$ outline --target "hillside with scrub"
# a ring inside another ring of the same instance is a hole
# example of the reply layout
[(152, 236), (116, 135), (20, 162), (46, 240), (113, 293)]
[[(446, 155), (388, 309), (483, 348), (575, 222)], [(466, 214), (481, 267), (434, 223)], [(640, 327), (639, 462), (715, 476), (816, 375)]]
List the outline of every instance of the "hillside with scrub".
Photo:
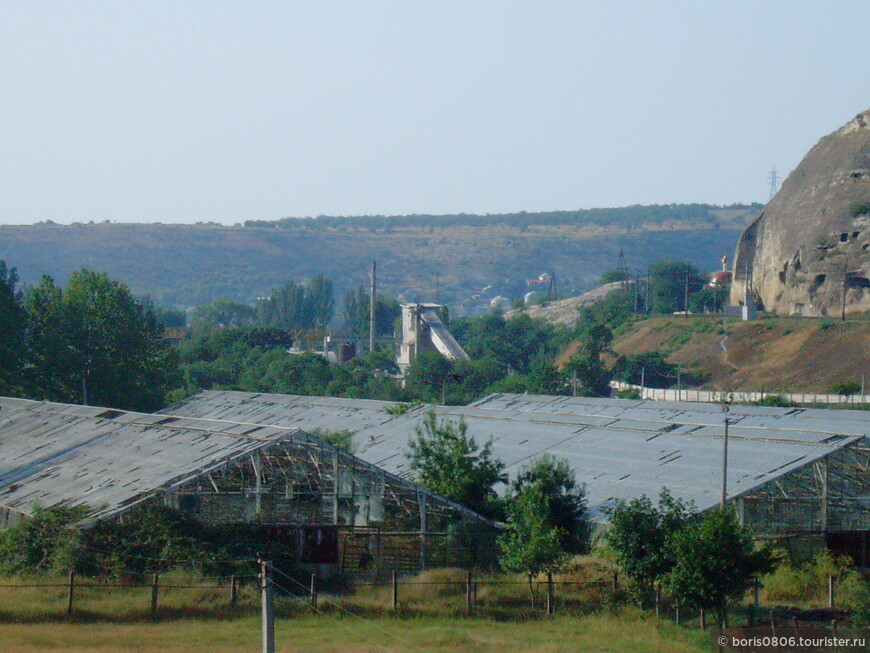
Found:
[(456, 315), (481, 313), (496, 294), (517, 299), (529, 290), (525, 281), (555, 271), (559, 295), (576, 294), (594, 287), (600, 274), (613, 266), (622, 248), (630, 265), (642, 270), (659, 258), (678, 258), (690, 252), (694, 263), (704, 269), (715, 269), (721, 256), (732, 252), (738, 235), (761, 206), (753, 205), (716, 206), (703, 204), (673, 205), (494, 215), (319, 217), (247, 222), (229, 226), (206, 222), (192, 225), (92, 223), (56, 224), (50, 221), (26, 226), (0, 226), (0, 258), (17, 269), (22, 283), (34, 284), (46, 273), (62, 285), (74, 270), (85, 267), (125, 281), (135, 295), (150, 295), (157, 303), (184, 309), (223, 297), (247, 303), (268, 294), (272, 288), (291, 280), (298, 281), (320, 274), (335, 280), (337, 294), (368, 284), (371, 261), (377, 260), (379, 290), (401, 299), (437, 300), (449, 304)]
[(841, 321), (800, 318), (771, 318), (748, 322), (716, 316), (657, 316), (628, 324), (617, 330), (612, 347), (615, 357), (660, 352), (666, 361), (680, 370), (686, 385), (724, 391), (807, 392), (827, 393), (837, 384), (849, 381), (860, 383), (863, 374), (870, 376), (870, 320)]

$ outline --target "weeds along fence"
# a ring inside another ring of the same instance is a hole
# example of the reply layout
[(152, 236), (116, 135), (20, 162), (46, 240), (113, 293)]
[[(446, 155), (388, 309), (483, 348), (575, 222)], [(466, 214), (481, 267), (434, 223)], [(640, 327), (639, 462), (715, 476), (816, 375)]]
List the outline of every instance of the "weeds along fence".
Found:
[[(243, 590), (247, 584), (257, 583), (257, 574), (222, 576), (194, 576), (187, 574), (150, 574), (143, 580), (106, 579), (81, 576), (72, 571), (65, 578), (42, 579), (28, 579), (22, 578), (0, 579), (0, 618), (12, 619), (32, 617), (83, 614), (113, 617), (124, 615), (133, 618), (143, 616), (157, 617), (162, 608), (171, 612), (193, 608), (197, 611), (213, 611), (222, 607), (229, 608), (239, 607), (243, 600)], [(253, 592), (248, 591), (247, 603), (252, 603), (255, 596)]]
[[(299, 611), (350, 613), (360, 617), (393, 613), (462, 616), (496, 616), (515, 619), (535, 618), (560, 612), (579, 614), (595, 612), (629, 602), (629, 596), (618, 574), (589, 579), (544, 575), (532, 580), (449, 569), (434, 570), (406, 578), (395, 573), (382, 578), (357, 578), (347, 582), (310, 575), (288, 574), (273, 566), (271, 577), (277, 614), (288, 617)], [(0, 579), (0, 621), (42, 621), (67, 618), (135, 621), (186, 616), (228, 616), (260, 610), (262, 576), (255, 574), (224, 576), (199, 576), (170, 571), (130, 582), (93, 579), (71, 573), (61, 579)], [(801, 615), (758, 606), (758, 595), (733, 611), (734, 624), (766, 624), (801, 627)], [(686, 626), (714, 626), (704, 611), (679, 609), (659, 590), (648, 607), (658, 615)], [(830, 607), (834, 605), (834, 590), (831, 584)], [(830, 622), (832, 612), (824, 617)]]

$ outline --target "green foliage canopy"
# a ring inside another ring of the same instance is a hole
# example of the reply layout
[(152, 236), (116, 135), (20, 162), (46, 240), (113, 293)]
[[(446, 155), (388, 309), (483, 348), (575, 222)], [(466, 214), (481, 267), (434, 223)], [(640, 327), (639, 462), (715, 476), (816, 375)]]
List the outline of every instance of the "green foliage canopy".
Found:
[(0, 394), (11, 395), (19, 391), (22, 380), (23, 367), (25, 362), (25, 339), (26, 315), (20, 303), (16, 287), (18, 279), (15, 268), (7, 268), (5, 261), (0, 260)]
[(511, 491), (515, 498), (536, 485), (547, 499), (547, 511), (542, 514), (548, 523), (560, 531), (560, 547), (571, 554), (581, 553), (587, 546), (588, 527), (583, 518), (586, 506), (583, 490), (578, 486), (574, 471), (567, 461), (545, 454), (534, 461), (531, 465), (523, 467), (511, 485)]
[(25, 302), (28, 326), (27, 337), (31, 366), (30, 394), (36, 398), (144, 411), (156, 410), (164, 405), (166, 394), (178, 382), (176, 353), (162, 339), (162, 332), (151, 313), (131, 295), (127, 286), (111, 279), (105, 274), (82, 269), (72, 274), (65, 288), (57, 287), (50, 277), (46, 277), (28, 293)]
[(689, 505), (673, 497), (667, 489), (662, 489), (657, 506), (645, 495), (625, 503), (619, 503), (610, 510), (610, 527), (607, 533), (607, 541), (615, 553), (617, 564), (634, 583), (641, 601), (647, 600), (652, 594), (654, 584), (664, 578), (670, 571), (675, 563), (672, 551), (668, 545), (670, 538), (690, 521), (694, 511)]
[(561, 544), (566, 534), (558, 527), (554, 525), (550, 518), (552, 511), (551, 500), (541, 481), (526, 486), (519, 492), (510, 497), (506, 504), (508, 517), (505, 532), (497, 539), (502, 552), (498, 563), (507, 571), (527, 574), (530, 590), (534, 596), (532, 581), (535, 576), (543, 572), (558, 573), (567, 563), (570, 557)]
[(670, 592), (677, 604), (682, 607), (694, 606), (714, 611), (720, 623), (724, 623), (729, 600), (740, 599), (760, 575), (770, 570), (772, 562), (769, 552), (765, 550), (756, 551), (753, 541), (747, 531), (740, 526), (733, 509), (714, 510), (673, 533), (668, 542), (672, 563), (667, 579)]
[(434, 492), (463, 505), (472, 510), (486, 516), (494, 516), (498, 510), (495, 486), (507, 480), (503, 463), (492, 457), (492, 443), (488, 442), (481, 447), (467, 433), (467, 426), (464, 421), (454, 422), (444, 420), (439, 422), (434, 411), (429, 411), (418, 427), (415, 434), (409, 441), (406, 454), (420, 484)]

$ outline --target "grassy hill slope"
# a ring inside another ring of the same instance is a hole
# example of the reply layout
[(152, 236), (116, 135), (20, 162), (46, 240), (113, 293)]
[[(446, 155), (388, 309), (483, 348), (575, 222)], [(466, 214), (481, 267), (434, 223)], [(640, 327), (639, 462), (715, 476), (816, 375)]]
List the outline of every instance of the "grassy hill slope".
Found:
[(867, 374), (870, 383), (870, 320), (851, 320), (843, 323), (830, 320), (802, 318), (775, 318), (743, 323), (732, 319), (697, 316), (685, 319), (673, 315), (641, 320), (625, 328), (616, 338), (612, 349), (620, 355), (659, 350), (667, 353), (667, 360), (678, 365), (692, 376), (704, 378), (703, 387), (711, 389), (780, 392), (794, 391), (827, 392), (832, 383), (850, 380), (861, 381), (862, 373)]

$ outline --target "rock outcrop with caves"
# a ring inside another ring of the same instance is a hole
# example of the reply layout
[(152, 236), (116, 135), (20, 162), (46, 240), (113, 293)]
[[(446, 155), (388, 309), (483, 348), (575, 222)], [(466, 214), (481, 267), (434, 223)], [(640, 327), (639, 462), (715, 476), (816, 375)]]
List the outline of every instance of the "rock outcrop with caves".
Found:
[(847, 313), (870, 311), (870, 111), (865, 111), (841, 128), (820, 140), (787, 178), (779, 191), (743, 233), (737, 247), (731, 298), (734, 305), (743, 304), (747, 283), (768, 311), (809, 316), (840, 316), (844, 299)]

